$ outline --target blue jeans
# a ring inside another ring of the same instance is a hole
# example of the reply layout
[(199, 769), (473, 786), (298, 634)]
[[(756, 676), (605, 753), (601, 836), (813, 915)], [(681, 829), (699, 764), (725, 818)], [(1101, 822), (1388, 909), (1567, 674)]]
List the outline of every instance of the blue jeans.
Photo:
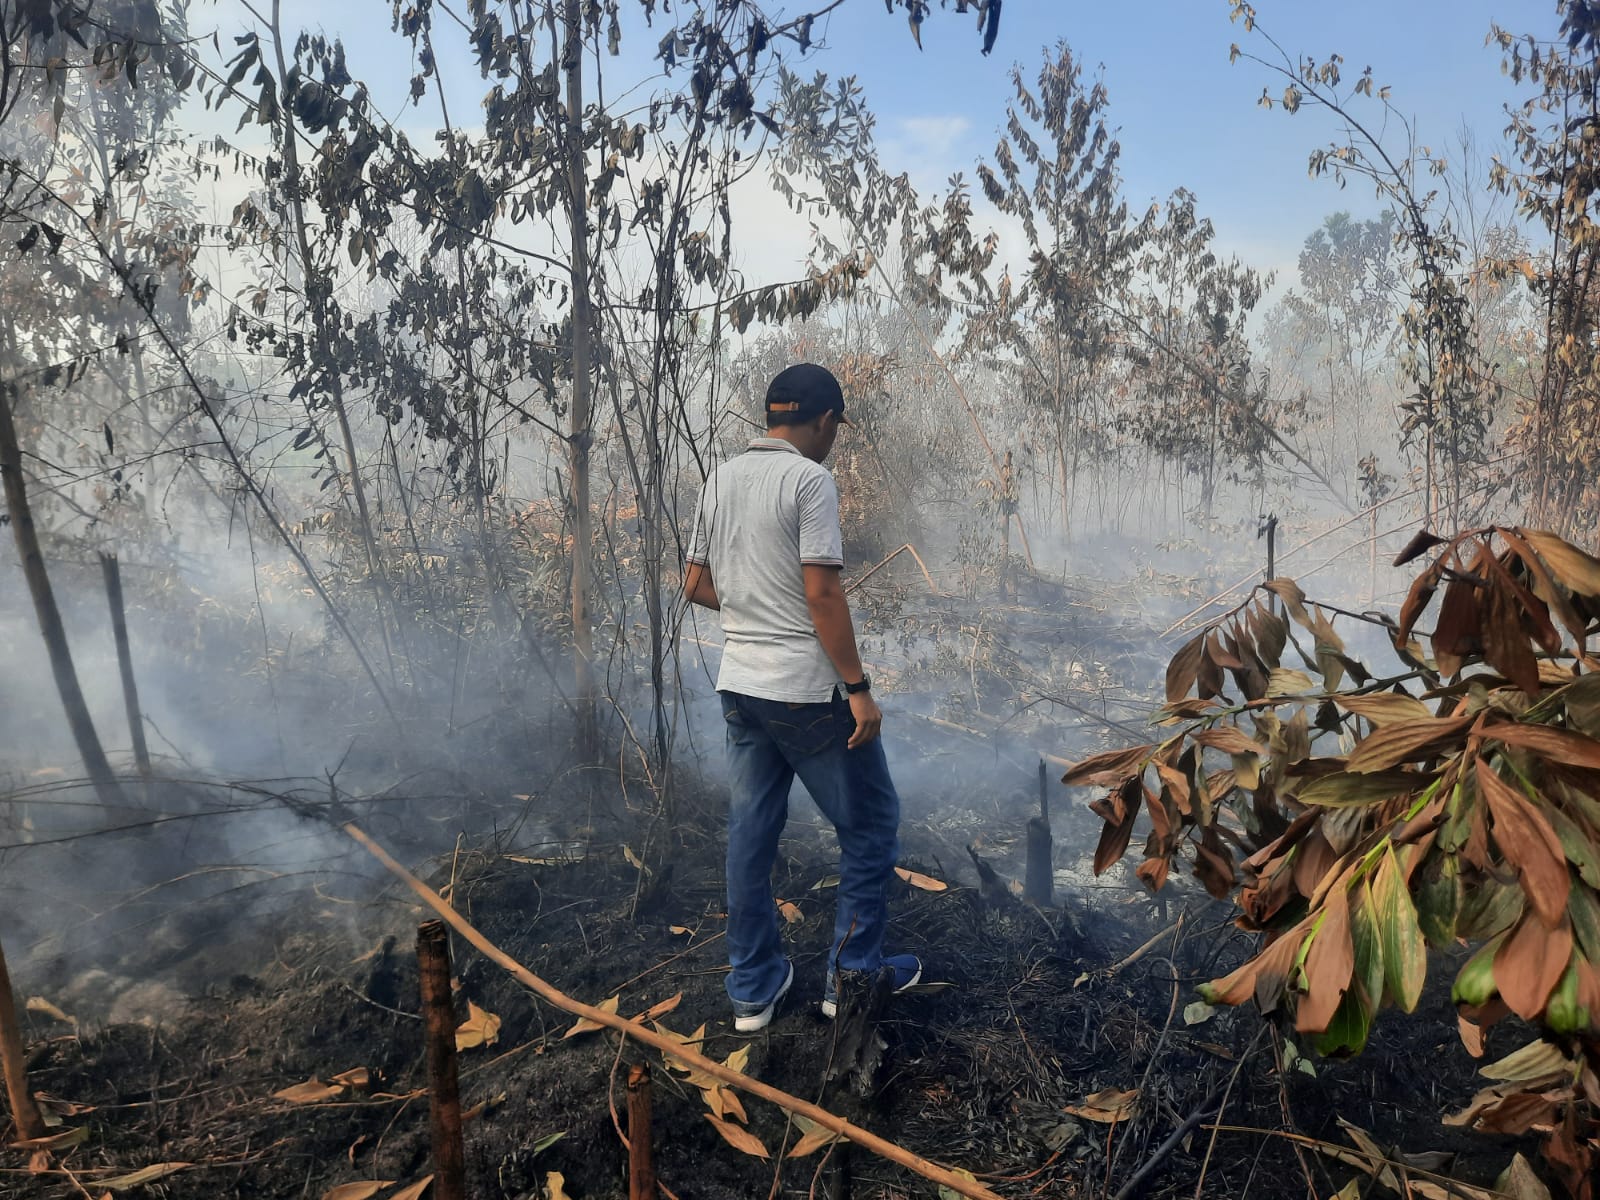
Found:
[(776, 994), (787, 973), (771, 880), (793, 780), (797, 774), (820, 809), (836, 829), (841, 851), (836, 921), (830, 964), (848, 970), (875, 971), (881, 965), (887, 918), (887, 886), (898, 856), (899, 799), (889, 774), (880, 738), (850, 751), (845, 746), (855, 727), (848, 703), (836, 692), (833, 701), (798, 705), (722, 691), (731, 786), (727, 857), (729, 975), (726, 990), (735, 1002), (765, 1004)]

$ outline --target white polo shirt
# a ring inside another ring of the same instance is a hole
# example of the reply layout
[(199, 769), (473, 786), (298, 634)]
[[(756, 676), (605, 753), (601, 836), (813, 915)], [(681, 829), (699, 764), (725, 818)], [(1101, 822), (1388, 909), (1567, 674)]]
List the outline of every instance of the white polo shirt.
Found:
[(690, 563), (709, 567), (721, 605), (725, 644), (717, 680), (717, 690), (794, 703), (829, 701), (840, 678), (817, 638), (804, 590), (802, 564), (842, 566), (838, 492), (830, 471), (805, 457), (786, 439), (755, 438), (746, 452), (717, 468), (703, 487), (687, 558)]

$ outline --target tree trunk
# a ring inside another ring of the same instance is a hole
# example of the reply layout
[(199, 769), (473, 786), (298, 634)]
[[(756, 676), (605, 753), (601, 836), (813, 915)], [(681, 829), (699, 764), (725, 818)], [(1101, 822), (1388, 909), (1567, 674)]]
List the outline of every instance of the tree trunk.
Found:
[[(298, 159), (297, 130), (293, 117), (293, 98), (284, 94), (281, 101), (284, 170), (287, 185), (285, 192), (301, 261), (306, 300), (313, 317), (314, 333), (325, 361), (334, 357), (329, 329), (332, 323), (327, 307), (333, 279), (318, 270), (314, 263), (302, 197), (304, 190)], [(328, 371), (328, 400), (333, 408), (349, 472), (351, 488), (373, 588), (378, 601), (378, 627), (384, 643), (391, 685), (397, 683), (393, 648), (383, 610), (385, 604), (398, 623), (398, 612), (372, 521), (341, 378), (336, 371)], [(283, 52), (280, 16), (281, 0), (273, 0), (271, 30), (280, 85), (287, 79), (287, 63)]]
[(573, 539), (570, 597), (579, 754), (585, 763), (597, 763), (599, 756), (590, 603), (592, 526), (589, 453), (592, 440), (591, 378), (595, 329), (589, 285), (589, 264), (586, 163), (583, 142), (583, 21), (580, 0), (563, 0), (564, 31), (563, 68), (565, 72), (567, 120), (565, 129), (572, 307), (572, 385), (568, 441)]
[(78, 750), (103, 806), (120, 809), (126, 803), (100, 741), (78, 679), (60, 612), (46, 569), (27, 497), (21, 452), (13, 419), (10, 384), (0, 384), (0, 470), (11, 528), (44, 641), (49, 653), (54, 679)]

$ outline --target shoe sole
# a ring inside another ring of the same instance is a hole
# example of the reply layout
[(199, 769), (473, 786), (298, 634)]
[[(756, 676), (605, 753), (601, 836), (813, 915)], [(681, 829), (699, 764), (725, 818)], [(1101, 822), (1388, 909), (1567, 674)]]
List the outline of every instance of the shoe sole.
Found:
[[(822, 1015), (828, 1019), (835, 1019), (837, 1012), (837, 1002), (824, 998), (820, 1004)], [(895, 989), (893, 994), (897, 995), (902, 994), (919, 983), (921, 978), (922, 970), (920, 964), (918, 969), (907, 983)]]
[(770, 1025), (778, 1006), (784, 998), (792, 985), (794, 977), (794, 970), (791, 962), (785, 981), (777, 994), (765, 1009), (758, 1013), (750, 1016), (736, 1016), (734, 1022), (734, 1031), (740, 1033), (751, 1033), (758, 1032)]

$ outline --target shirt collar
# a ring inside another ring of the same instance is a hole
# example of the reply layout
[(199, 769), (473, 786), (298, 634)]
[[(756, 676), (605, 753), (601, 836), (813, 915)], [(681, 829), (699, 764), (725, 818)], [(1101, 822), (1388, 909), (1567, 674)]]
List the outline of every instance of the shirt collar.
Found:
[(748, 449), (752, 451), (781, 451), (797, 455), (801, 453), (788, 439), (759, 436), (751, 440)]

